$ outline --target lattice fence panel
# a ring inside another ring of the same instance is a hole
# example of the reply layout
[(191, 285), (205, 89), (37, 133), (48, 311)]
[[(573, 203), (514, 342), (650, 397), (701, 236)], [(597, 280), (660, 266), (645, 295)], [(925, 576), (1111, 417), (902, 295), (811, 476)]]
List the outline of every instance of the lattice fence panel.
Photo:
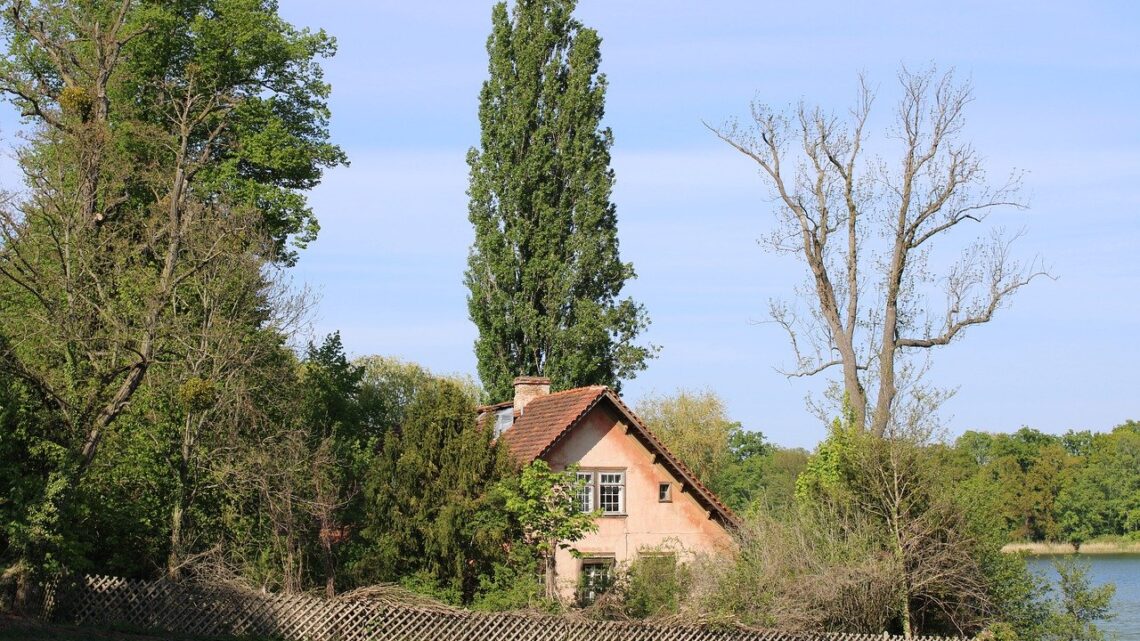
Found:
[[(448, 608), (401, 604), (368, 597), (329, 600), (305, 595), (275, 595), (243, 591), (217, 586), (138, 581), (106, 576), (87, 576), (75, 585), (53, 591), (57, 617), (81, 625), (126, 625), (140, 628), (206, 636), (262, 636), (296, 641), (902, 641), (897, 636), (849, 634), (811, 635), (714, 627), (595, 621), (516, 614), (483, 614)], [(963, 641), (928, 637), (924, 641)]]

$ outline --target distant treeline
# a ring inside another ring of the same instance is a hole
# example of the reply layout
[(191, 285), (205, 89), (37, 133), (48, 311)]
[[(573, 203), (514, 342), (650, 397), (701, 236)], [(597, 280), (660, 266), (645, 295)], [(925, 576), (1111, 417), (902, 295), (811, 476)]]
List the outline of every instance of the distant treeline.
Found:
[[(1116, 538), (1140, 542), (1140, 422), (1129, 420), (1105, 433), (1071, 430), (1060, 437), (1025, 427), (1011, 434), (968, 431), (949, 444), (930, 445), (932, 453), (943, 460), (942, 470), (952, 476), (946, 479), (978, 496), (989, 497), (1009, 541), (1061, 541), (1077, 545), (1093, 539)], [(810, 458), (802, 448), (783, 448), (762, 442), (761, 436), (746, 432), (734, 437), (723, 469), (708, 481), (736, 511), (783, 507), (793, 502), (797, 479)]]
[(1008, 529), (1010, 540), (1063, 541), (1078, 544), (1098, 537), (1123, 537), (1129, 540), (1140, 540), (1140, 422), (1130, 420), (1105, 433), (1070, 431), (1061, 436), (1051, 435), (1026, 427), (1012, 434), (994, 434), (970, 431), (958, 438), (945, 454), (956, 464), (949, 469), (960, 469), (958, 481), (986, 489)]
[[(1108, 432), (1070, 431), (1059, 437), (1026, 427), (1011, 434), (968, 431), (950, 444), (928, 445), (944, 463), (941, 467), (951, 481), (978, 496), (989, 497), (1010, 542), (1029, 541), (1062, 541), (1077, 545), (1093, 539), (1116, 538), (1140, 542), (1140, 422), (1129, 420)], [(756, 436), (737, 436), (722, 472), (709, 480), (735, 510), (784, 507), (793, 501), (798, 476), (805, 468), (810, 457), (803, 449), (783, 448), (766, 443), (761, 447), (741, 448), (748, 439), (760, 439)]]
[[(1123, 537), (1140, 540), (1140, 421), (1127, 421), (1106, 433), (1070, 430), (1060, 437), (1025, 427), (1011, 434), (968, 431), (950, 444), (933, 443), (925, 446), (937, 462), (944, 481), (974, 496), (986, 497), (1010, 541), (1063, 541), (1077, 544), (1099, 537)], [(762, 433), (748, 430), (727, 418), (723, 403), (714, 393), (679, 390), (674, 396), (645, 398), (636, 409), (670, 447), (735, 511), (780, 511), (795, 503), (800, 478), (813, 458), (804, 449), (781, 447), (767, 442)]]
[[(1129, 420), (1108, 432), (1072, 431), (1058, 437), (1026, 427), (1009, 434), (968, 431), (951, 443), (935, 443), (924, 446), (938, 463), (942, 479), (975, 496), (991, 499), (990, 511), (997, 515), (1009, 541), (1063, 541), (1077, 544), (1094, 538), (1121, 537), (1140, 541), (1140, 422)], [(812, 457), (803, 449), (778, 447), (726, 417), (722, 401), (713, 393), (680, 391), (672, 397), (650, 397), (637, 408), (671, 448), (737, 512), (781, 510), (794, 503), (801, 477)]]

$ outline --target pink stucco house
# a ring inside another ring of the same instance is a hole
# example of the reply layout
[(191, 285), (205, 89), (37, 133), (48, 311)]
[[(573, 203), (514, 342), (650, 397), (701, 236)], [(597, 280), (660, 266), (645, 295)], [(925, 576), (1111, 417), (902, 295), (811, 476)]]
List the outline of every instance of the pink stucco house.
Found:
[(493, 421), (495, 432), (521, 465), (541, 458), (557, 470), (576, 463), (587, 489), (578, 497), (583, 511), (600, 510), (597, 531), (574, 543), (581, 556), (577, 558), (565, 550), (559, 552), (556, 561), (559, 591), (568, 599), (608, 576), (614, 566), (634, 559), (642, 552), (658, 554), (667, 549), (682, 562), (698, 555), (727, 551), (732, 545), (731, 530), (738, 518), (675, 457), (610, 388), (598, 385), (551, 393), (549, 378), (517, 377), (513, 401), (480, 408), (482, 421)]

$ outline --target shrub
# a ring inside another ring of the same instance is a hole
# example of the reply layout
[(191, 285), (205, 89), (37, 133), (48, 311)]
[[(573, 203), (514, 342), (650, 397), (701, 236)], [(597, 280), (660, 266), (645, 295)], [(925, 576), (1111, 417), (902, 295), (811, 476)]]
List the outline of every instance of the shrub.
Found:
[(638, 558), (629, 564), (619, 585), (621, 592), (624, 614), (634, 618), (647, 618), (675, 614), (679, 611), (682, 602), (690, 591), (692, 576), (689, 566), (678, 561), (677, 553), (668, 549), (641, 552)]

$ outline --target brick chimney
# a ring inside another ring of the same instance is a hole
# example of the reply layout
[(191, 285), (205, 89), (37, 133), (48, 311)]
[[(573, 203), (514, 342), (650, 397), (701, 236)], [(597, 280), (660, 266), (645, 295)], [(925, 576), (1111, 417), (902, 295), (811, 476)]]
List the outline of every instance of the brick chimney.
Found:
[(549, 394), (551, 382), (549, 378), (543, 377), (520, 376), (514, 379), (513, 383), (514, 389), (514, 398), (513, 407), (516, 414), (521, 415), (526, 405), (532, 400), (537, 397)]

